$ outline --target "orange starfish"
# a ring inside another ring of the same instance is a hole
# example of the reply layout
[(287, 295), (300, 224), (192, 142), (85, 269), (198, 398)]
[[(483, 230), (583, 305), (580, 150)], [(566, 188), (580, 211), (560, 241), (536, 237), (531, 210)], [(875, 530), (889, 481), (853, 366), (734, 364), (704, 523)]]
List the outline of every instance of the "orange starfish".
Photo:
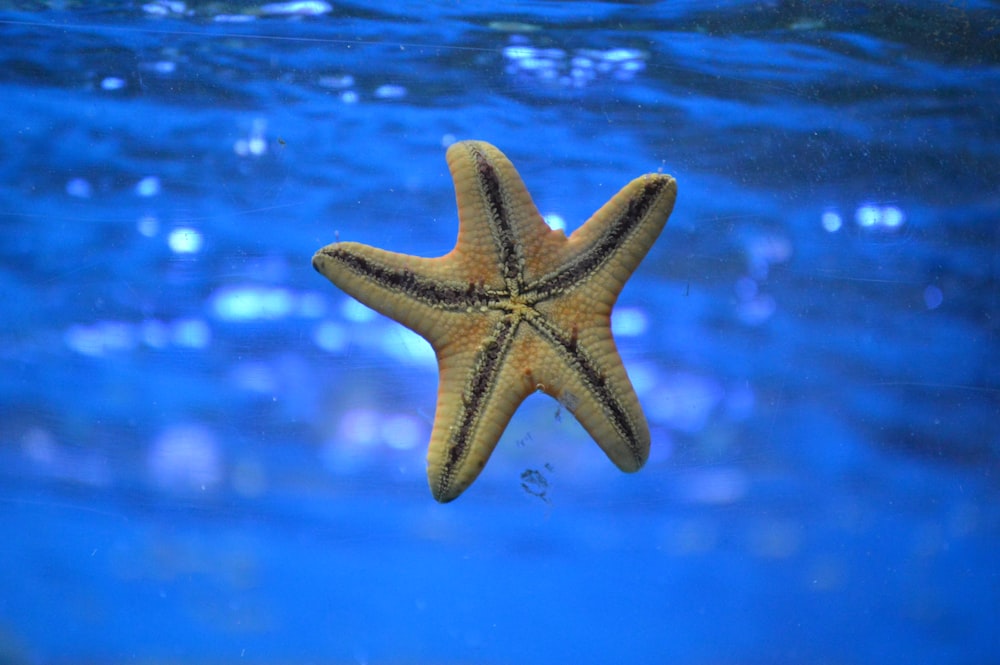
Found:
[(665, 174), (648, 174), (633, 180), (569, 237), (545, 224), (512, 163), (496, 147), (483, 142), (463, 141), (450, 146), (446, 156), (455, 185), (459, 218), (458, 240), (453, 250), (440, 258), (420, 258), (350, 242), (338, 242), (322, 248), (313, 256), (313, 266), (347, 294), (425, 337), (436, 352), (440, 373), (437, 407), (428, 454), (428, 478), (434, 498), (445, 503), (458, 497), (479, 475), (516, 409), (531, 392), (541, 391), (553, 396), (571, 412), (621, 470), (634, 473), (647, 461), (650, 440), (648, 426), (615, 345), (610, 328), (611, 310), (623, 286), (655, 241), (671, 213), (676, 195), (676, 180)]

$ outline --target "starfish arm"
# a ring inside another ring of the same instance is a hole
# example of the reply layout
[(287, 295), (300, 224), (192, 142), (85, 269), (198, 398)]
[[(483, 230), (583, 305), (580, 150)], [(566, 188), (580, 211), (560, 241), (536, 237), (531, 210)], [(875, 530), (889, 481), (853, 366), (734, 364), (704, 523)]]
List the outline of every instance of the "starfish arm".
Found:
[(454, 253), (460, 261), (475, 264), (487, 286), (518, 291), (532, 265), (544, 262), (567, 243), (563, 231), (553, 231), (544, 221), (514, 166), (502, 152), (490, 144), (476, 141), (464, 141), (452, 145), (447, 152), (447, 160), (454, 182), (460, 222), (458, 239)]
[(650, 443), (648, 426), (636, 394), (617, 351), (608, 322), (574, 330), (569, 336), (546, 317), (537, 317), (530, 322), (544, 342), (533, 372), (543, 391), (556, 399), (574, 415), (608, 457), (623, 471), (634, 472), (640, 469), (648, 458)]
[[(571, 235), (564, 248), (550, 264), (558, 267), (532, 284), (533, 290), (543, 299), (562, 294), (584, 284), (590, 289), (593, 300), (599, 301), (609, 312), (625, 283), (637, 267), (663, 229), (672, 210), (676, 196), (676, 181), (669, 175), (647, 174), (632, 181), (602, 207), (581, 227)], [(599, 285), (600, 291), (594, 290)]]
[(509, 317), (484, 318), (479, 335), (480, 344), (473, 348), (460, 343), (442, 348), (438, 353), (440, 376), (437, 406), (427, 459), (428, 482), (434, 498), (441, 503), (453, 501), (475, 480), (483, 469), (515, 411), (536, 386), (517, 360), (532, 354), (519, 328), (524, 325)]
[(448, 266), (446, 258), (425, 258), (390, 252), (355, 242), (338, 242), (322, 248), (313, 256), (313, 267), (346, 293), (371, 308), (397, 321), (426, 338), (434, 345), (444, 338), (454, 321), (454, 315), (464, 315), (482, 299), (482, 294), (469, 288), (468, 282), (462, 282)]

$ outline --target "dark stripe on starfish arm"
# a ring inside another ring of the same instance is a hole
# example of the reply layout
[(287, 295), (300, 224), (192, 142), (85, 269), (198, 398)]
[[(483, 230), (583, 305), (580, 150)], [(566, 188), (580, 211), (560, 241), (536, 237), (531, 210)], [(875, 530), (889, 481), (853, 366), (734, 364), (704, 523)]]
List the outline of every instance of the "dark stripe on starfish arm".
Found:
[(575, 336), (568, 337), (545, 316), (534, 316), (526, 319), (539, 334), (550, 343), (552, 347), (569, 367), (582, 378), (585, 388), (600, 405), (621, 439), (626, 443), (639, 467), (646, 461), (643, 449), (639, 442), (638, 429), (632, 418), (607, 379), (591, 356), (577, 342)]
[(536, 302), (551, 297), (583, 283), (592, 274), (605, 264), (629, 239), (633, 233), (641, 227), (659, 197), (670, 182), (669, 177), (651, 178), (645, 183), (641, 193), (630, 199), (623, 212), (606, 226), (603, 232), (588, 250), (580, 255), (557, 271), (544, 276), (528, 287), (534, 296)]
[(324, 248), (319, 251), (323, 256), (384, 289), (407, 296), (428, 306), (449, 311), (465, 311), (471, 308), (477, 308), (492, 303), (498, 296), (487, 291), (483, 286), (472, 283), (463, 286), (442, 284), (431, 279), (423, 278), (410, 270), (396, 268), (374, 261), (354, 252), (340, 249), (333, 245), (333, 248)]
[(498, 254), (498, 259), (505, 284), (510, 288), (512, 283), (521, 284), (523, 259), (520, 246), (511, 223), (509, 209), (505, 200), (503, 188), (497, 170), (484, 153), (472, 147), (473, 154), (476, 164), (476, 172), (480, 190), (489, 213), (489, 224)]
[(443, 467), (438, 489), (438, 495), (445, 495), (457, 471), (468, 456), (471, 443), (475, 436), (482, 417), (484, 408), (497, 386), (500, 372), (514, 340), (519, 321), (513, 317), (503, 317), (496, 325), (492, 333), (482, 344), (473, 364), (469, 371), (467, 383), (462, 393), (462, 406), (457, 423), (453, 429), (447, 445), (448, 457)]

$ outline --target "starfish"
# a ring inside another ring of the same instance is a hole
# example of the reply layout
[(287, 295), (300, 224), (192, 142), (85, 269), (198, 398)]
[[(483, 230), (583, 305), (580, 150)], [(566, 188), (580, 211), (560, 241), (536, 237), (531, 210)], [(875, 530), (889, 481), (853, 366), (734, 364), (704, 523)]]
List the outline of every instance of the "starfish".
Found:
[(465, 141), (452, 144), (446, 156), (455, 185), (459, 220), (458, 240), (453, 250), (440, 258), (425, 258), (396, 253), (353, 242), (336, 242), (320, 249), (312, 258), (313, 267), (346, 293), (428, 339), (436, 354), (440, 373), (437, 405), (427, 458), (428, 481), (434, 498), (440, 502), (453, 501), (479, 476), (516, 409), (532, 392), (541, 391), (557, 399), (584, 427), (612, 461), (625, 472), (636, 472), (648, 458), (650, 436), (647, 424), (611, 334), (610, 315), (620, 291), (665, 226), (676, 197), (676, 180), (665, 174), (646, 174), (629, 183), (569, 237), (545, 224), (516, 169), (501, 151), (486, 142)]

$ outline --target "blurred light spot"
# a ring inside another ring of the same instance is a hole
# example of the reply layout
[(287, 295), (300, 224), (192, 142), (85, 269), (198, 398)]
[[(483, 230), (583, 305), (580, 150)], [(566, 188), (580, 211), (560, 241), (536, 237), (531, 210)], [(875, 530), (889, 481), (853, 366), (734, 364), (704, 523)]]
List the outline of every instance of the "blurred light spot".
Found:
[(487, 24), (490, 29), (501, 32), (511, 32), (516, 33), (535, 32), (541, 29), (540, 25), (516, 21), (510, 21), (499, 20), (495, 21), (491, 21)]
[(123, 322), (107, 321), (103, 321), (90, 325), (74, 324), (64, 334), (64, 340), (68, 347), (80, 354), (97, 357), (111, 352), (131, 349), (135, 345), (134, 331), (131, 325)]
[(856, 211), (855, 216), (855, 220), (859, 227), (869, 229), (885, 229), (894, 230), (902, 226), (905, 221), (905, 215), (901, 209), (895, 206), (889, 206), (881, 207), (874, 205), (865, 205), (859, 207)]
[(623, 62), (616, 72), (618, 78), (628, 80), (634, 73), (644, 71), (645, 67), (645, 62), (638, 60)]
[(821, 219), (821, 224), (825, 230), (831, 233), (839, 231), (842, 226), (842, 218), (838, 213), (831, 211), (823, 212)]
[(565, 231), (566, 227), (565, 219), (560, 215), (555, 213), (551, 213), (544, 216), (543, 219), (550, 228), (554, 230), (561, 230)]
[(379, 86), (374, 92), (374, 97), (381, 99), (403, 99), (407, 94), (407, 89), (399, 85), (385, 84)]
[(154, 319), (148, 319), (143, 321), (140, 327), (139, 334), (143, 342), (148, 346), (152, 348), (161, 349), (168, 345), (170, 341), (170, 330), (168, 325), (161, 321)]
[(520, 59), (518, 63), (521, 69), (526, 70), (534, 70), (551, 77), (555, 77), (559, 66), (559, 61), (565, 58), (565, 52), (558, 49), (546, 49), (542, 50), (532, 50), (527, 52), (529, 55)]
[(190, 348), (203, 348), (207, 347), (211, 339), (211, 332), (209, 327), (204, 321), (197, 319), (183, 319), (175, 322), (172, 327), (172, 339), (174, 344), (178, 346)]
[(266, 153), (266, 142), (259, 138), (250, 138), (252, 139), (240, 138), (234, 144), (234, 152), (241, 157), (250, 156), (259, 156)]
[(249, 156), (258, 157), (267, 153), (267, 142), (266, 137), (267, 121), (262, 118), (255, 118), (252, 123), (248, 137), (238, 139), (234, 144), (234, 152), (241, 157)]
[(332, 353), (340, 352), (346, 348), (348, 337), (343, 327), (335, 322), (325, 321), (316, 327), (313, 334), (313, 339), (317, 346), (325, 351)]
[(21, 445), (23, 454), (33, 462), (45, 466), (51, 466), (56, 462), (59, 452), (54, 436), (49, 430), (38, 427), (33, 427), (26, 432), (22, 438)]
[(417, 366), (436, 366), (436, 356), (429, 342), (414, 332), (401, 326), (393, 325), (385, 328), (380, 346), (387, 354), (396, 359)]
[(257, 17), (253, 15), (245, 14), (239, 14), (235, 15), (231, 14), (218, 14), (213, 17), (213, 21), (221, 23), (247, 23), (255, 21)]
[(775, 235), (769, 235), (754, 238), (748, 242), (747, 248), (748, 268), (751, 277), (759, 281), (763, 281), (767, 279), (771, 265), (788, 261), (792, 254), (792, 244), (786, 237)]
[[(519, 69), (526, 71), (540, 72), (541, 74), (555, 77), (557, 66), (557, 61), (551, 58), (530, 56), (517, 58), (517, 65)], [(541, 54), (545, 52), (541, 51), (537, 51), (521, 48), (514, 50), (520, 53), (532, 54), (536, 53)], [(563, 58), (563, 52), (553, 50), (549, 52), (557, 53), (556, 58)]]
[(674, 429), (690, 433), (697, 433), (703, 429), (714, 408), (718, 405), (724, 394), (722, 389), (717, 382), (710, 378), (684, 373), (679, 373), (665, 377), (663, 384), (650, 392), (647, 398), (649, 416), (651, 420), (668, 425)]
[(857, 224), (862, 227), (871, 227), (877, 224), (879, 212), (877, 208), (873, 206), (863, 206), (856, 209), (855, 218)]
[(377, 442), (381, 413), (372, 410), (356, 408), (346, 411), (340, 419), (338, 430), (338, 438), (348, 444), (354, 446), (369, 446)]
[(169, 12), (168, 8), (159, 2), (155, 2), (151, 3), (148, 3), (142, 6), (143, 11), (150, 15), (159, 16), (166, 16)]
[(101, 83), (101, 87), (103, 90), (110, 91), (118, 90), (124, 88), (126, 84), (124, 80), (118, 77), (105, 77)]
[(905, 216), (900, 208), (893, 206), (889, 206), (882, 208), (881, 215), (882, 224), (887, 227), (892, 228), (896, 228), (902, 225), (905, 220)]
[(158, 233), (159, 227), (159, 220), (155, 217), (151, 215), (145, 215), (138, 220), (137, 225), (138, 232), (146, 237), (153, 237)]
[(80, 178), (71, 178), (66, 185), (66, 193), (71, 196), (78, 198), (89, 198), (92, 194), (92, 188), (90, 184), (86, 179)]
[(157, 16), (164, 16), (171, 13), (176, 14), (183, 14), (187, 12), (187, 8), (185, 2), (178, 0), (157, 0), (157, 1), (145, 4), (142, 8), (146, 13)]
[(620, 307), (612, 310), (611, 323), (615, 336), (628, 337), (635, 337), (644, 334), (648, 328), (648, 319), (645, 311), (636, 307)]
[(341, 308), (344, 318), (353, 323), (362, 323), (369, 322), (375, 319), (377, 313), (361, 303), (353, 299), (344, 300)]
[(934, 310), (942, 304), (943, 300), (943, 293), (940, 288), (934, 285), (929, 285), (924, 289), (923, 296), (926, 307), (930, 310)]
[(753, 256), (769, 263), (781, 263), (786, 261), (792, 256), (792, 246), (790, 241), (786, 237), (775, 235), (769, 235), (754, 239), (750, 244), (750, 251)]
[(176, 63), (169, 61), (159, 61), (154, 63), (152, 67), (154, 71), (160, 74), (169, 74), (173, 73), (176, 69)]
[(349, 104), (356, 103), (359, 99), (358, 94), (354, 91), (345, 91), (340, 94), (340, 98), (342, 102)]
[(171, 231), (168, 237), (168, 245), (173, 252), (178, 253), (197, 253), (201, 248), (203, 244), (203, 240), (200, 232), (195, 229), (187, 227), (181, 227)]
[(400, 450), (406, 450), (411, 449), (418, 445), (423, 437), (422, 428), (418, 420), (410, 416), (404, 415), (395, 415), (383, 420), (380, 429), (381, 438), (391, 447)]
[(678, 490), (683, 500), (693, 503), (716, 505), (723, 505), (735, 503), (744, 497), (748, 491), (749, 482), (745, 472), (736, 468), (714, 468), (712, 469), (694, 470), (674, 479), (677, 484)]
[(236, 287), (223, 287), (217, 290), (212, 297), (213, 310), (219, 318), (226, 320), (244, 321), (258, 319), (278, 320), (287, 317), (291, 312), (294, 304), (292, 294), (285, 289), (250, 286), (240, 286)]
[(204, 426), (193, 424), (183, 424), (170, 427), (155, 439), (149, 451), (147, 461), (149, 471), (155, 484), (166, 489), (180, 491), (203, 490), (213, 489), (220, 481), (222, 474), (222, 464), (215, 436)]
[(528, 59), (534, 57), (535, 49), (528, 46), (509, 46), (503, 49), (503, 55), (504, 57), (515, 61)]
[(776, 302), (772, 296), (764, 294), (738, 304), (737, 309), (737, 314), (741, 321), (749, 325), (759, 325), (767, 321), (776, 311), (777, 307)]
[(502, 51), (506, 63), (505, 72), (509, 75), (549, 85), (553, 84), (565, 87), (580, 88), (602, 79), (616, 81), (631, 80), (636, 73), (644, 70), (647, 54), (640, 50), (620, 48), (604, 51), (593, 49), (578, 49), (570, 53), (562, 49), (532, 46), (525, 35), (516, 35), (511, 38), (511, 44)]
[(353, 76), (349, 75), (341, 75), (337, 76), (324, 76), (320, 78), (318, 82), (321, 87), (325, 87), (333, 89), (345, 89), (354, 86), (355, 80)]
[(261, 13), (267, 15), (286, 15), (309, 16), (321, 15), (332, 11), (332, 6), (327, 2), (315, 0), (302, 0), (296, 1), (277, 3), (271, 3), (264, 5), (260, 8)]
[(632, 61), (644, 57), (643, 52), (633, 49), (617, 48), (619, 49), (612, 49), (603, 53), (603, 59), (608, 62), (617, 62)]
[(261, 394), (272, 394), (277, 392), (277, 382), (270, 366), (262, 362), (245, 362), (237, 365), (233, 372), (233, 381), (240, 389)]
[(51, 477), (94, 486), (108, 486), (113, 479), (109, 468), (109, 458), (91, 447), (84, 446), (64, 447), (58, 445), (54, 436), (49, 430), (34, 426), (26, 431), (21, 440), (22, 453), (31, 462), (41, 467), (41, 472)]
[(135, 191), (139, 196), (146, 197), (151, 197), (160, 193), (161, 189), (161, 180), (156, 176), (147, 176), (140, 180), (135, 187)]

